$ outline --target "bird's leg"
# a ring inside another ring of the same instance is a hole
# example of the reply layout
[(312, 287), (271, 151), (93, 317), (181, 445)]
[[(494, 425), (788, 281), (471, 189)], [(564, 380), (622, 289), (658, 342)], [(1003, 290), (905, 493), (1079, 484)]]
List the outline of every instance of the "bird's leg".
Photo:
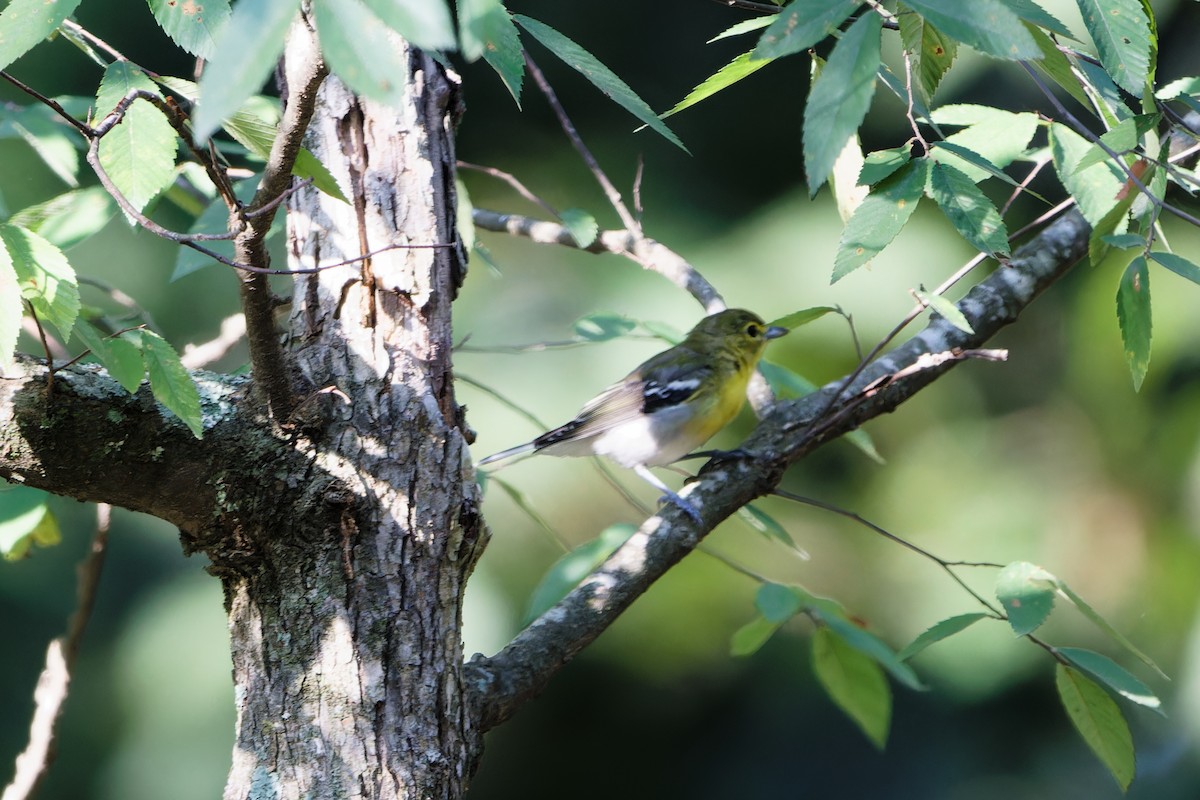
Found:
[(648, 483), (664, 493), (662, 501), (669, 501), (689, 515), (699, 526), (703, 523), (698, 509), (684, 498), (669, 488), (646, 467), (640, 464), (633, 467), (635, 473)]
[(719, 449), (697, 451), (683, 456), (678, 460), (684, 460), (702, 458), (711, 459), (720, 462), (720, 461), (750, 458), (752, 455), (749, 451), (738, 448), (727, 450), (717, 450)]

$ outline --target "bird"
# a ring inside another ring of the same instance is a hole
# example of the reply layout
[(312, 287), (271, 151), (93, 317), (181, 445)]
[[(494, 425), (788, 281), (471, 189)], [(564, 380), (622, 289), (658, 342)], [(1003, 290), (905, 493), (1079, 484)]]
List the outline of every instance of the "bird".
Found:
[(766, 324), (756, 313), (741, 309), (729, 309), (704, 317), (679, 344), (652, 357), (585, 404), (574, 419), (527, 442), (483, 458), (478, 463), (483, 466), (528, 453), (561, 456), (604, 456), (636, 473), (699, 524), (701, 520), (697, 508), (669, 488), (648, 469), (666, 465), (683, 458), (712, 437), (736, 416), (745, 401), (747, 384), (769, 341), (789, 333), (787, 328)]

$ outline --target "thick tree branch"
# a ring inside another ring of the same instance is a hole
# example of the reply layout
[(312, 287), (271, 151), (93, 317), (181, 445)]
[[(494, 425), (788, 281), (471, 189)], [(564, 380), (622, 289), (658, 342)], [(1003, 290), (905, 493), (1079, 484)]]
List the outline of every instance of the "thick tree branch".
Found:
[(745, 457), (710, 462), (683, 492), (700, 511), (705, 523), (697, 529), (685, 514), (668, 504), (588, 578), (493, 657), (476, 656), (467, 666), (466, 678), (470, 681), (481, 728), (488, 730), (504, 721), (545, 687), (551, 677), (594, 639), (676, 562), (692, 551), (710, 530), (746, 503), (775, 489), (788, 466), (819, 446), (894, 408), (957, 363), (958, 359), (935, 360), (927, 370), (907, 369), (929, 355), (978, 348), (1009, 323), (1041, 292), (1056, 281), (1086, 252), (1090, 230), (1083, 218), (1074, 211), (1053, 224), (957, 304), (976, 332), (968, 335), (936, 315), (923, 331), (867, 367), (847, 386), (845, 380), (834, 381), (815, 394), (778, 404), (744, 443)]

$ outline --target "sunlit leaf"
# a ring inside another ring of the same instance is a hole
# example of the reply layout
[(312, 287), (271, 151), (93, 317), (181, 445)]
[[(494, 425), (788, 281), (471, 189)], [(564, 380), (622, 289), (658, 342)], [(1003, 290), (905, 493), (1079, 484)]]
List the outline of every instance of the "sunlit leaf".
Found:
[(773, 623), (758, 615), (750, 622), (740, 628), (732, 635), (730, 649), (731, 655), (737, 657), (748, 656), (758, 651), (780, 627), (782, 623)]
[(365, 4), (389, 27), (415, 46), (425, 50), (445, 50), (454, 48), (456, 41), (451, 14), (444, 0), (364, 0)]
[(929, 292), (923, 289), (914, 289), (914, 293), (921, 302), (940, 315), (956, 328), (968, 334), (973, 334), (974, 330), (965, 316), (952, 301), (941, 295)]
[(892, 700), (891, 690), (879, 665), (843, 640), (827, 628), (821, 627), (815, 631), (812, 642), (812, 654), (814, 674), (831, 699), (849, 716), (877, 748), (884, 749), (890, 724)]
[(1139, 0), (1076, 0), (1085, 25), (1095, 44), (1104, 68), (1116, 83), (1135, 96), (1140, 96), (1149, 74), (1151, 40), (1148, 20)]
[(231, 14), (228, 0), (147, 0), (151, 11), (163, 30), (179, 47), (200, 58), (209, 58), (213, 51), (215, 33)]
[(835, 259), (831, 282), (835, 282), (868, 262), (886, 247), (900, 232), (910, 219), (924, 193), (930, 164), (927, 159), (921, 158), (910, 162), (892, 175), (876, 184), (843, 229)]
[(1057, 589), (1075, 605), (1078, 610), (1103, 631), (1114, 641), (1153, 670), (1165, 680), (1169, 680), (1168, 676), (1163, 672), (1153, 660), (1139, 649), (1088, 604), (1063, 581), (1057, 580)]
[(881, 18), (874, 13), (862, 15), (839, 39), (823, 68), (812, 83), (804, 112), (803, 141), (805, 169), (810, 195), (814, 195), (826, 181), (835, 161), (849, 138), (855, 133), (865, 117), (874, 93), (876, 72), (880, 65)]
[(17, 274), (5, 247), (0, 241), (0, 372), (7, 373), (14, 363), (14, 356), (24, 310)]
[(17, 138), (25, 142), (60, 179), (70, 187), (78, 187), (78, 174), (81, 160), (80, 153), (81, 141), (71, 128), (67, 127), (53, 110), (40, 103), (21, 106), (0, 104), (0, 139)]
[(43, 323), (49, 321), (59, 332), (64, 341), (69, 338), (80, 308), (80, 299), (75, 272), (61, 250), (43, 238), (25, 229), (8, 224), (0, 224), (0, 242), (16, 275), (22, 297), (29, 302)]
[(519, 106), (524, 74), (524, 58), (519, 34), (511, 16), (499, 0), (460, 0), (457, 4), (462, 53), (469, 62), (482, 57), (497, 72)]
[(577, 71), (603, 93), (646, 125), (686, 152), (686, 148), (678, 138), (636, 93), (607, 67), (573, 41), (547, 25), (523, 15), (514, 15), (517, 23), (565, 63)]
[(908, 6), (922, 15), (946, 35), (986, 55), (1009, 60), (1027, 60), (1040, 58), (1040, 50), (1016, 13), (1001, 0), (972, 0), (968, 4), (958, 0), (904, 0)]
[(899, 147), (871, 152), (866, 157), (858, 178), (858, 183), (872, 186), (886, 178), (911, 161), (911, 147), (907, 144)]
[(770, 25), (775, 21), (776, 17), (768, 15), (747, 19), (740, 22), (736, 23), (705, 43), (711, 44), (719, 40), (759, 30)]
[(1012, 562), (997, 575), (995, 591), (998, 598), (1008, 614), (1010, 625), (1018, 636), (1027, 635), (1044, 623), (1053, 609), (1055, 594), (1055, 577), (1044, 569), (1028, 562)]
[(897, 654), (877, 636), (862, 628), (842, 615), (823, 611), (820, 616), (822, 621), (848, 644), (873, 659), (895, 679), (910, 689), (920, 691), (926, 688), (909, 665), (898, 658)]
[(1042, 53), (1041, 59), (1030, 62), (1040, 73), (1049, 78), (1084, 107), (1089, 107), (1089, 101), (1066, 55), (1058, 49), (1058, 44), (1040, 29), (1027, 23), (1026, 25)]
[[(970, 104), (954, 104), (938, 108), (932, 115), (934, 121), (941, 125), (965, 126), (963, 130), (955, 132), (934, 147), (930, 155), (934, 160), (953, 166), (969, 176), (976, 183), (990, 175), (998, 176), (999, 172), (1024, 154), (1039, 125), (1038, 117), (1031, 113), (1015, 113), (985, 106)], [(979, 157), (982, 161), (965, 156), (961, 148)]]
[(1113, 776), (1123, 791), (1129, 787), (1135, 772), (1135, 757), (1131, 735), (1126, 722), (1118, 706), (1102, 688), (1073, 668), (1058, 664), (1056, 668), (1056, 685), (1062, 702), (1070, 718), (1084, 740)]
[(912, 658), (930, 646), (964, 630), (989, 615), (979, 612), (959, 615), (942, 620), (921, 633), (916, 639), (900, 651), (897, 656), (901, 661), (906, 661)]
[[(1019, 183), (997, 166), (981, 155), (948, 139), (932, 144), (932, 157), (940, 163), (948, 163), (953, 166), (960, 169), (965, 166), (969, 169), (974, 168), (981, 170), (988, 176), (997, 178), (1028, 195), (1048, 203), (1048, 201), (1038, 193)], [(977, 183), (981, 180), (978, 175), (963, 171)], [(943, 156), (948, 152), (952, 154), (958, 160), (953, 162)]]
[(1161, 700), (1141, 681), (1107, 656), (1090, 650), (1070, 647), (1056, 648), (1056, 652), (1065, 657), (1078, 667), (1090, 673), (1114, 691), (1133, 702), (1163, 714)]
[(697, 104), (733, 84), (752, 74), (768, 64), (770, 60), (755, 60), (751, 58), (752, 53), (748, 52), (739, 56), (698, 85), (681, 101), (659, 117), (664, 119)]
[(984, 253), (1007, 255), (1009, 250), (1007, 229), (997, 209), (969, 177), (955, 167), (945, 164), (933, 163), (929, 186), (929, 194), (958, 232), (973, 246)]
[(902, 11), (897, 14), (902, 43), (912, 62), (912, 73), (916, 87), (927, 101), (932, 97), (944, 76), (957, 56), (957, 42), (944, 34), (923, 17), (910, 11)]
[(757, 60), (769, 60), (806, 50), (831, 35), (853, 12), (862, 0), (793, 0), (775, 18), (761, 37), (753, 53), (753, 58)]
[(0, 553), (6, 560), (15, 561), (27, 556), (33, 545), (50, 546), (59, 543), (61, 536), (57, 522), (48, 506), (49, 493), (41, 490), (19, 485), (0, 484)]
[[(164, 115), (146, 100), (137, 98), (128, 108), (122, 121), (101, 138), (98, 152), (100, 163), (116, 186), (134, 208), (141, 210), (173, 180), (177, 143), (175, 131)], [(102, 117), (112, 112), (120, 100), (133, 90), (144, 90), (157, 93), (157, 86), (127, 61), (115, 61), (106, 70), (97, 95), (98, 115)]]
[(1045, 10), (1033, 0), (1003, 0), (1022, 20), (1066, 37), (1075, 38), (1070, 30), (1054, 16)]
[(769, 326), (777, 326), (792, 330), (810, 323), (831, 313), (838, 314), (840, 309), (830, 306), (816, 306), (796, 311), (774, 320), (768, 323)]
[(101, 230), (115, 215), (117, 208), (111, 196), (100, 185), (70, 191), (39, 204), (22, 209), (10, 218), (10, 223), (27, 229), (37, 234), (61, 249), (65, 250), (83, 241)]
[(1120, 282), (1117, 294), (1117, 315), (1123, 341), (1126, 359), (1129, 366), (1135, 391), (1140, 389), (1148, 368), (1151, 352), (1152, 324), (1149, 276), (1146, 257), (1139, 255), (1127, 266)]
[(0, 14), (0, 31), (4, 32), (0, 40), (0, 69), (5, 69), (15, 60), (49, 36), (79, 6), (80, 0), (12, 0)]

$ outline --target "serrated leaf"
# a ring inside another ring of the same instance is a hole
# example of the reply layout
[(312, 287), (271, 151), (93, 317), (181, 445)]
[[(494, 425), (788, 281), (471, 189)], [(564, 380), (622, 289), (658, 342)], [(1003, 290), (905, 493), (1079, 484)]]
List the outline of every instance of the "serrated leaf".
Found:
[(14, 61), (53, 33), (79, 4), (80, 0), (12, 0), (0, 14), (0, 31), (4, 32), (0, 39), (0, 69), (5, 69)]
[(194, 0), (148, 0), (150, 9), (162, 29), (179, 47), (200, 58), (209, 58), (213, 51), (214, 35), (230, 16), (229, 0), (205, 0), (201, 3)]
[(730, 652), (732, 656), (739, 657), (749, 656), (759, 650), (782, 625), (778, 623), (772, 623), (759, 615), (750, 622), (738, 629), (731, 637)]
[(1042, 58), (1031, 62), (1031, 65), (1069, 94), (1084, 107), (1088, 107), (1090, 103), (1076, 76), (1066, 55), (1059, 50), (1057, 43), (1039, 28), (1028, 23), (1026, 26), (1042, 53)]
[(752, 57), (757, 60), (769, 60), (806, 50), (833, 34), (838, 28), (853, 12), (862, 0), (795, 0), (780, 11), (760, 38)]
[(7, 373), (12, 367), (24, 309), (17, 275), (5, 246), (0, 241), (0, 373)]
[(1027, 60), (1040, 58), (1040, 50), (1016, 13), (1001, 0), (972, 0), (969, 4), (958, 0), (906, 0), (906, 4), (935, 25), (939, 30), (956, 40), (986, 55), (1009, 60)]
[(299, 8), (300, 0), (239, 0), (227, 22), (216, 35), (213, 53), (199, 85), (200, 98), (193, 119), (193, 135), (196, 143), (204, 143), (220, 125), (222, 120), (236, 112), (250, 96), (256, 94), (266, 81), (282, 53), (286, 34)]
[(914, 12), (902, 10), (897, 16), (903, 47), (910, 57), (915, 85), (927, 102), (932, 97), (944, 76), (951, 66), (957, 54), (957, 42), (944, 34), (928, 21)]
[(1099, 221), (1093, 224), (1089, 239), (1088, 251), (1090, 264), (1096, 268), (1103, 262), (1110, 248), (1106, 240), (1119, 231), (1125, 231), (1129, 222), (1128, 217), (1135, 195), (1127, 194), (1124, 198), (1119, 200)]
[(781, 624), (794, 616), (801, 610), (803, 598), (796, 593), (792, 588), (781, 584), (768, 582), (761, 585), (755, 596), (755, 607), (766, 620), (774, 624)]
[(973, 334), (974, 330), (967, 319), (954, 303), (943, 296), (926, 291), (922, 288), (913, 290), (919, 300), (928, 307), (940, 315), (956, 328), (968, 334)]
[[(969, 168), (973, 167), (984, 172), (986, 176), (995, 177), (1026, 194), (1049, 204), (1046, 198), (1019, 183), (983, 156), (969, 149), (949, 140), (933, 143), (931, 156), (940, 163), (947, 163), (961, 170), (960, 164)], [(951, 162), (943, 156), (946, 152), (952, 154), (958, 161)], [(981, 180), (977, 175), (964, 172), (977, 183)]]
[(202, 437), (203, 428), (198, 390), (189, 372), (183, 367), (175, 350), (154, 331), (143, 329), (141, 333), (142, 354), (154, 398), (183, 422), (198, 440)]
[(45, 105), (39, 103), (23, 106), (0, 106), (0, 138), (18, 138), (25, 142), (60, 179), (70, 187), (78, 187), (78, 175), (80, 164), (80, 140), (73, 130), (65, 125), (55, 111)]
[(454, 48), (456, 41), (451, 14), (444, 0), (364, 0), (367, 6), (389, 27), (415, 46), (424, 50), (446, 50)]
[[(969, 176), (975, 183), (990, 175), (998, 177), (999, 172), (1024, 154), (1039, 125), (1037, 116), (1030, 113), (1015, 113), (989, 107), (970, 104), (955, 104), (937, 109), (931, 116), (939, 125), (961, 125), (965, 128), (947, 137), (930, 154), (934, 160), (954, 166)], [(971, 152), (967, 156), (956, 147)]]
[(1135, 96), (1141, 95), (1149, 74), (1151, 39), (1147, 17), (1139, 0), (1076, 0), (1083, 18), (1084, 24), (1096, 45), (1102, 65), (1116, 83)]
[(792, 330), (810, 323), (831, 313), (837, 314), (841, 313), (840, 309), (830, 306), (815, 306), (796, 311), (771, 321), (767, 325), (782, 327)]
[(104, 364), (112, 377), (118, 381), (127, 392), (133, 394), (137, 392), (146, 374), (145, 361), (142, 354), (140, 332), (134, 331), (125, 333), (105, 340), (108, 361)]
[(803, 144), (805, 169), (810, 195), (814, 195), (826, 181), (835, 161), (850, 137), (854, 135), (868, 111), (875, 90), (876, 72), (880, 66), (881, 18), (874, 13), (862, 15), (839, 39), (823, 68), (812, 83), (804, 111)]
[(1148, 265), (1145, 257), (1139, 254), (1127, 267), (1120, 282), (1116, 299), (1118, 320), (1122, 336), (1126, 359), (1129, 366), (1135, 391), (1140, 389), (1148, 368), (1151, 352), (1152, 322)]
[[(1176, 254), (1160, 251), (1150, 253), (1150, 258), (1176, 274), (1200, 285), (1200, 267), (1189, 260)], [(1144, 245), (1144, 241), (1140, 236), (1136, 238)]]
[(812, 642), (812, 654), (814, 674), (834, 703), (846, 713), (877, 748), (883, 749), (886, 744), (890, 723), (892, 700), (891, 690), (881, 669), (875, 662), (848, 644), (830, 630), (822, 627), (815, 631)]
[(921, 633), (917, 638), (898, 653), (896, 657), (903, 661), (909, 660), (930, 646), (964, 630), (980, 620), (988, 617), (985, 613), (976, 612), (958, 615), (940, 621)]
[(779, 522), (756, 506), (752, 504), (748, 504), (738, 509), (738, 515), (753, 528), (768, 537), (784, 544), (790, 548), (795, 549), (796, 545), (787, 531)]
[(689, 152), (675, 134), (664, 124), (647, 104), (623, 81), (587, 51), (573, 41), (544, 23), (522, 15), (513, 15), (517, 23), (562, 61), (582, 75), (605, 95), (624, 108), (636, 118), (685, 152)]
[(563, 598), (589, 574), (601, 564), (636, 532), (636, 527), (628, 524), (617, 524), (608, 527), (596, 538), (577, 547), (559, 559), (541, 580), (531, 596), (529, 609), (523, 622), (523, 627), (538, 618)]
[[(1136, 150), (1143, 135), (1156, 127), (1161, 118), (1160, 114), (1139, 114), (1123, 120), (1099, 137), (1100, 141), (1110, 149), (1121, 155)], [(1110, 158), (1107, 151), (1098, 143), (1093, 143), (1078, 161), (1075, 168), (1078, 171), (1094, 164), (1100, 163)]]
[(755, 18), (751, 18), (734, 24), (716, 36), (706, 42), (706, 44), (711, 44), (719, 40), (759, 30), (770, 25), (775, 21), (776, 17), (768, 15)]
[(1159, 668), (1157, 664), (1139, 649), (1126, 637), (1106, 620), (1068, 586), (1065, 582), (1058, 580), (1056, 585), (1059, 591), (1071, 601), (1079, 611), (1110, 637), (1114, 641), (1149, 667), (1165, 680), (1169, 680), (1168, 676)]
[(1160, 699), (1141, 681), (1107, 656), (1085, 649), (1069, 647), (1060, 647), (1055, 650), (1060, 655), (1065, 657), (1078, 667), (1090, 673), (1114, 691), (1133, 702), (1151, 709), (1164, 716)]
[(848, 644), (874, 660), (894, 678), (902, 684), (913, 690), (921, 691), (926, 688), (909, 665), (899, 659), (894, 651), (878, 637), (838, 613), (834, 614), (827, 609), (820, 611), (820, 620)]
[(911, 147), (906, 144), (899, 147), (871, 152), (866, 157), (858, 178), (858, 184), (872, 186), (888, 177), (902, 167), (911, 161)]
[(80, 308), (78, 285), (74, 271), (66, 257), (57, 247), (36, 234), (22, 228), (7, 224), (0, 224), (0, 241), (15, 272), (22, 297), (30, 302), (40, 319), (52, 323), (59, 332), (63, 342), (69, 338)]
[(664, 119), (695, 105), (748, 76), (770, 63), (770, 60), (752, 60), (750, 51), (739, 56), (698, 85), (678, 103), (659, 117)]
[(1007, 612), (1010, 625), (1018, 636), (1027, 635), (1044, 623), (1053, 609), (1055, 594), (1055, 577), (1044, 569), (1028, 562), (1013, 562), (1006, 566), (997, 576), (995, 589), (997, 597)]
[(26, 556), (34, 543), (44, 546), (56, 544), (62, 539), (57, 523), (48, 506), (49, 493), (26, 486), (4, 484), (0, 489), (0, 553), (6, 560), (15, 561)]
[[(137, 99), (128, 108), (122, 120), (101, 139), (98, 152), (100, 163), (116, 186), (135, 209), (141, 210), (173, 180), (177, 143), (175, 131), (160, 111), (146, 100)], [(112, 112), (119, 102), (132, 90), (158, 91), (154, 83), (127, 61), (115, 61), (105, 70), (96, 98), (98, 116), (103, 117)]]
[(563, 211), (558, 215), (560, 221), (568, 230), (580, 248), (587, 248), (595, 241), (599, 228), (595, 219), (589, 212), (576, 208), (570, 208)]
[(858, 134), (850, 137), (836, 159), (829, 177), (830, 187), (834, 197), (839, 216), (844, 224), (850, 219), (869, 193), (871, 187), (859, 184), (858, 179), (865, 163)]
[(1039, 26), (1065, 37), (1075, 38), (1069, 29), (1063, 23), (1032, 0), (1003, 0), (1021, 19), (1035, 26)]
[(600, 342), (610, 340), (628, 334), (637, 327), (637, 323), (621, 315), (606, 313), (595, 313), (584, 316), (574, 323), (574, 331), (577, 338), (588, 342)]
[(983, 253), (1007, 255), (1009, 250), (1007, 229), (997, 209), (968, 176), (956, 168), (946, 164), (934, 163), (930, 175), (929, 195), (938, 205), (943, 213), (964, 239)]
[(518, 32), (511, 16), (499, 0), (460, 0), (457, 4), (462, 53), (468, 61), (473, 61), (482, 56), (501, 78), (519, 106), (524, 74), (524, 55)]
[(312, 6), (322, 52), (332, 71), (358, 94), (386, 105), (397, 106), (403, 101), (408, 71), (408, 55), (399, 48), (394, 34), (359, 0), (322, 0)]
[(1135, 234), (1112, 234), (1102, 236), (1102, 241), (1106, 244), (1119, 249), (1145, 248), (1147, 245), (1146, 237)]
[(112, 197), (99, 185), (68, 192), (39, 204), (23, 209), (12, 216), (8, 222), (34, 232), (61, 249), (68, 249), (98, 232), (112, 219), (117, 209)]
[(1061, 700), (1070, 718), (1084, 740), (1113, 776), (1122, 790), (1127, 790), (1135, 774), (1135, 758), (1131, 734), (1118, 706), (1102, 688), (1073, 668), (1058, 663), (1056, 667), (1056, 685)]
[(901, 231), (913, 214), (925, 189), (929, 166), (929, 160), (921, 158), (907, 164), (894, 174), (876, 184), (843, 229), (830, 282), (835, 282), (867, 263), (886, 247)]
[(1107, 128), (1111, 128), (1121, 120), (1131, 116), (1133, 112), (1127, 104), (1121, 90), (1113, 80), (1105, 68), (1099, 64), (1093, 63), (1093, 59), (1084, 59), (1078, 58), (1071, 61), (1082, 76), (1082, 87), (1091, 99), (1088, 104), (1096, 109)]

